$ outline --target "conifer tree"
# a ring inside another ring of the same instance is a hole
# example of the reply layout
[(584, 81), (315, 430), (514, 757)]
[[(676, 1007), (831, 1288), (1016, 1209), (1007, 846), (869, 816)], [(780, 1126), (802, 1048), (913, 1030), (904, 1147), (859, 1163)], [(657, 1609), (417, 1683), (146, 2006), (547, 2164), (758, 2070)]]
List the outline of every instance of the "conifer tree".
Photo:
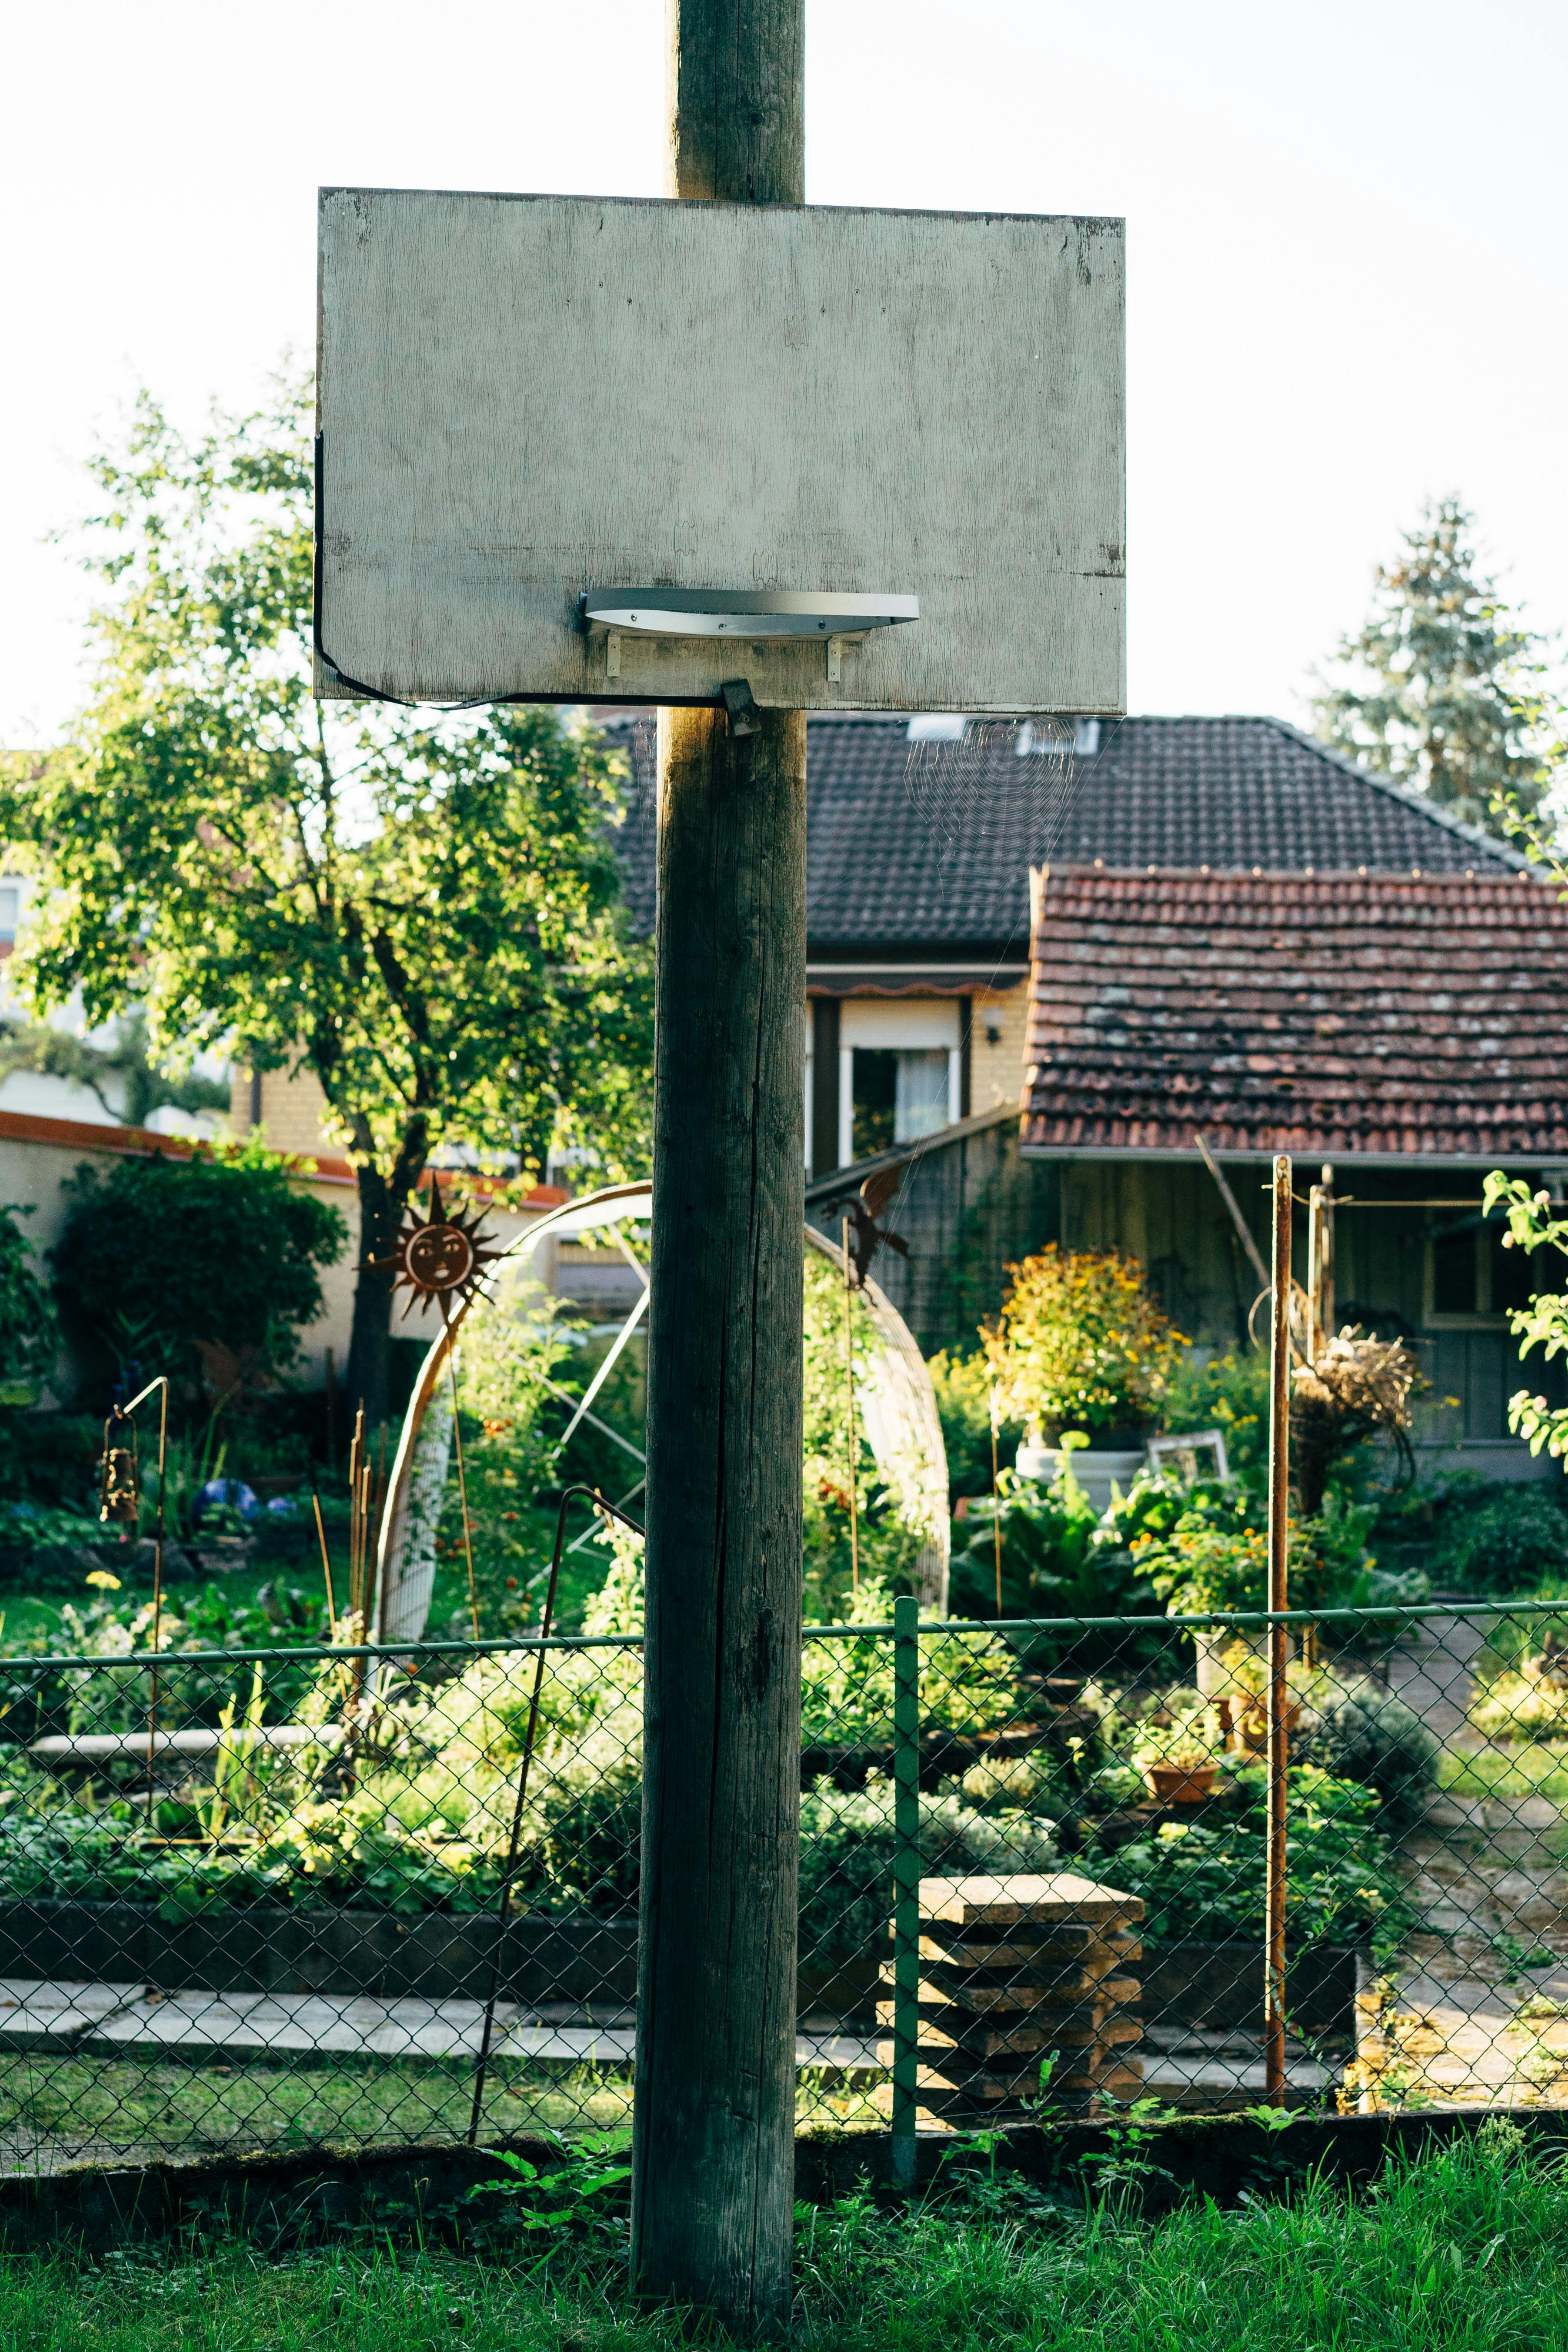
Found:
[(1455, 497), (1432, 503), (1392, 564), (1378, 567), (1373, 608), (1360, 630), (1342, 640), (1315, 705), (1318, 735), (1331, 746), (1419, 791), (1458, 817), (1503, 835), (1508, 820), (1493, 803), (1500, 801), (1528, 814), (1536, 810), (1563, 756), (1563, 709), (1551, 683), (1551, 645), (1505, 604), (1493, 580), (1482, 570), (1472, 536), (1473, 518)]

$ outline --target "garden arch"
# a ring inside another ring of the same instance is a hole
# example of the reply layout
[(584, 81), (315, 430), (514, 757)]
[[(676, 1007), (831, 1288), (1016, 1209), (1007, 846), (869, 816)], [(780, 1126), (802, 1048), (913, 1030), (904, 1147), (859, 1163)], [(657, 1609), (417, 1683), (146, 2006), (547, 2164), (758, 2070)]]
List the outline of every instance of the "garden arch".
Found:
[[(373, 1639), (383, 1642), (421, 1639), (426, 1630), (434, 1586), (436, 1532), (449, 1473), (453, 1420), (449, 1359), (468, 1317), (515, 1311), (517, 1292), (532, 1276), (537, 1251), (548, 1240), (569, 1240), (651, 1214), (652, 1187), (647, 1181), (602, 1189), (548, 1213), (521, 1235), (494, 1270), (490, 1289), (473, 1294), (457, 1308), (426, 1353), (406, 1410), (392, 1469), (379, 1542)], [(902, 1517), (921, 1532), (915, 1578), (921, 1603), (946, 1614), (950, 1544), (946, 1456), (932, 1382), (914, 1337), (885, 1293), (868, 1276), (860, 1294), (878, 1344), (870, 1376), (857, 1386), (856, 1403), (868, 1444)], [(809, 1225), (803, 1226), (803, 1243), (843, 1270), (842, 1249)], [(646, 1309), (646, 1291), (611, 1346), (618, 1349)]]

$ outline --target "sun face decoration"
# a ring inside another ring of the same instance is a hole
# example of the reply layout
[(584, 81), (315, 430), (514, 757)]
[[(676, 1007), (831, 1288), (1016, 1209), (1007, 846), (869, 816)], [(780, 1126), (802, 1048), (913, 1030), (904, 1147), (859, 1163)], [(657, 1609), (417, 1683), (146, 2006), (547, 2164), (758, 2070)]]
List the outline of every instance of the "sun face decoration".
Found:
[(453, 1301), (466, 1301), (480, 1286), (489, 1265), (505, 1254), (482, 1228), (478, 1213), (444, 1208), (437, 1178), (432, 1177), (428, 1214), (422, 1217), (416, 1206), (406, 1213), (393, 1258), (371, 1262), (377, 1266), (394, 1268), (394, 1288), (406, 1287), (410, 1293), (404, 1318), (418, 1304), (435, 1300), (446, 1321)]

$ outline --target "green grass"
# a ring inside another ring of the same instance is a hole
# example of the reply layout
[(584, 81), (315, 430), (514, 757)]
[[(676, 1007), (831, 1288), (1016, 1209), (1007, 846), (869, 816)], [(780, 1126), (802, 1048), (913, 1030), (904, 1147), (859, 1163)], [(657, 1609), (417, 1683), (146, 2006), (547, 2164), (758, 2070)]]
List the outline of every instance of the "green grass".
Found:
[[(453, 2141), (467, 2134), (472, 2094), (473, 2063), (466, 2059), (412, 2064), (372, 2061), (226, 2066), (6, 2053), (0, 2063), (0, 2167), (27, 2169), (35, 2148), (76, 2160), (105, 2160), (116, 2154), (180, 2157), (226, 2151)], [(630, 2119), (630, 2076), (594, 2067), (546, 2069), (497, 2057), (490, 2068), (483, 2116), (487, 2136), (519, 2136), (539, 2128), (569, 2129), (616, 2125)]]
[[(1568, 2277), (1560, 2254), (1568, 2222), (1568, 2187), (1505, 2123), (1420, 2164), (1394, 2171), (1359, 2203), (1317, 2187), (1289, 2203), (1255, 2202), (1234, 2213), (1200, 2203), (1155, 2226), (1138, 2226), (1110, 2208), (1086, 2219), (1033, 2198), (972, 2197), (879, 2216), (863, 2196), (800, 2219), (794, 2343), (813, 2352), (1558, 2352), (1568, 2338)], [(91, 2263), (62, 2256), (14, 2256), (0, 2264), (0, 2344), (31, 2352), (417, 2352), (455, 2344), (481, 2352), (671, 2352), (689, 2337), (671, 2315), (634, 2314), (624, 2293), (624, 2224), (606, 2223), (592, 2240), (541, 2258), (538, 2239), (476, 2257), (351, 2242), (272, 2262), (247, 2246), (128, 2248)]]
[[(216, 2152), (455, 2141), (467, 2135), (474, 2069), (470, 2060), (410, 2063), (349, 2059), (286, 2064), (197, 2065), (145, 2059), (0, 2053), (0, 2168), (28, 2168), (45, 2153), (54, 2161), (195, 2157)], [(544, 2127), (571, 2134), (630, 2121), (630, 2072), (591, 2065), (546, 2065), (498, 2056), (490, 2061), (483, 2118), (486, 2137), (523, 2136)], [(797, 2097), (798, 2126), (838, 2133), (887, 2128), (872, 2087), (841, 2083), (824, 2068), (802, 2069)]]
[(1445, 1749), (1438, 1762), (1438, 1784), (1446, 1792), (1460, 1796), (1509, 1801), (1540, 1796), (1560, 1805), (1568, 1806), (1568, 1748), (1559, 1744), (1524, 1742), (1505, 1749), (1493, 1748), (1474, 1751)]

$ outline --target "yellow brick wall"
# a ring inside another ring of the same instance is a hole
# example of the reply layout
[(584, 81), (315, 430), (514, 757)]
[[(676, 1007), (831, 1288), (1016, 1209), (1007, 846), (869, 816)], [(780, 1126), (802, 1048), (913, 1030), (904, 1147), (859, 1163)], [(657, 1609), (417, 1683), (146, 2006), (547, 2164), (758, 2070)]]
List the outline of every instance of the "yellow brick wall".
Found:
[[(976, 992), (972, 1001), (970, 1113), (975, 1116), (1004, 1103), (1018, 1103), (1023, 1078), (1028, 992), (1027, 981), (1022, 977), (1009, 989)], [(991, 1043), (988, 1032), (997, 1032), (996, 1043)]]
[[(330, 1142), (322, 1130), (327, 1104), (319, 1083), (311, 1072), (302, 1069), (294, 1073), (283, 1071), (266, 1072), (260, 1079), (262, 1139), (272, 1150), (316, 1157), (325, 1152), (341, 1155), (342, 1144)], [(252, 1072), (237, 1064), (231, 1076), (231, 1120), (236, 1135), (247, 1135), (252, 1124)]]

